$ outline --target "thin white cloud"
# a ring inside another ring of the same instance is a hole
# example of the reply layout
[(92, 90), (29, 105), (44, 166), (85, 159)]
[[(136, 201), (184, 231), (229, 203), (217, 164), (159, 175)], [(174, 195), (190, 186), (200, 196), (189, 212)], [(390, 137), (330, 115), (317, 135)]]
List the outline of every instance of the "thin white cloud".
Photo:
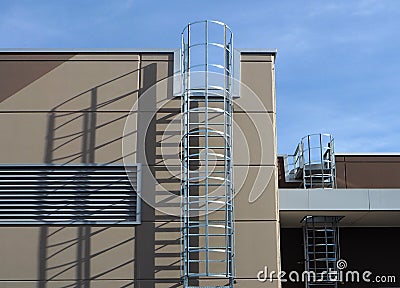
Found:
[(349, 3), (346, 1), (324, 1), (322, 2), (314, 1), (309, 3), (308, 10), (306, 15), (309, 17), (318, 17), (325, 16), (331, 14), (335, 14), (344, 12), (348, 10)]
[(362, 1), (357, 1), (355, 2), (355, 6), (352, 14), (356, 16), (369, 16), (374, 15), (378, 13), (384, 12), (390, 8), (390, 1), (376, 0), (360, 0)]

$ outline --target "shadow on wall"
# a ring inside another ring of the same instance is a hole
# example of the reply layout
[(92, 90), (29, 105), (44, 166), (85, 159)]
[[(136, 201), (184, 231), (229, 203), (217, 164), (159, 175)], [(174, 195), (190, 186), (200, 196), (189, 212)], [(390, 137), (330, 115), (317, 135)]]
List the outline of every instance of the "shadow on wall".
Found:
[[(98, 99), (98, 90), (139, 71), (133, 70), (74, 96), (53, 108), (48, 116), (47, 125), (47, 131), (44, 163), (60, 163), (64, 164), (75, 163), (96, 163), (96, 151), (107, 148), (116, 143), (120, 145), (122, 138), (122, 130), (115, 133), (106, 130), (112, 130), (117, 124), (120, 129), (125, 122), (126, 117), (131, 107), (126, 107), (122, 113), (108, 113), (107, 107), (120, 101), (122, 101), (141, 91), (135, 89), (124, 94), (120, 95), (110, 95), (109, 100), (100, 102)], [(77, 111), (70, 111), (69, 104), (72, 102), (79, 102), (80, 98), (89, 98), (90, 106)], [(96, 143), (96, 134), (98, 134), (99, 130), (106, 131), (108, 138), (100, 144)], [(98, 109), (102, 109), (104, 116), (105, 120), (101, 121), (98, 118)], [(122, 157), (115, 159), (110, 159), (108, 164), (122, 160)], [(145, 67), (143, 71), (149, 69)]]
[[(90, 287), (90, 282), (94, 280), (108, 279), (108, 275), (126, 274), (132, 271), (134, 261), (133, 252), (131, 248), (135, 240), (133, 228), (124, 231), (116, 231), (111, 227), (92, 227), (88, 226), (72, 227), (48, 227), (44, 226), (40, 228), (39, 269), (39, 281), (37, 287), (44, 288), (48, 286), (48, 281), (52, 283), (51, 287), (79, 287), (86, 288)], [(125, 282), (121, 287), (128, 287)], [(121, 235), (114, 236), (116, 232)], [(93, 242), (99, 243), (93, 246)], [(60, 280), (65, 280), (61, 282), (55, 282)], [(127, 279), (132, 283), (132, 280)]]
[[(143, 203), (142, 208), (142, 224), (135, 227), (66, 226), (62, 227), (40, 226), (38, 268), (38, 288), (59, 287), (79, 287), (86, 288), (93, 287), (93, 281), (112, 281), (111, 287), (154, 287), (155, 283), (170, 283), (170, 287), (179, 287), (180, 253), (180, 236), (179, 219), (171, 216), (160, 215), (151, 207)], [(143, 87), (120, 95), (110, 95), (106, 101), (99, 101), (98, 90), (137, 71), (133, 70), (72, 97), (63, 103), (53, 108), (47, 117), (47, 132), (44, 162), (50, 164), (56, 163), (61, 164), (77, 163), (88, 164), (122, 163), (121, 153), (110, 153), (106, 151), (121, 151), (122, 135), (125, 120), (131, 107), (126, 107), (126, 111), (107, 111), (107, 107), (138, 93), (140, 98), (144, 91), (162, 79), (157, 79), (157, 63), (151, 63), (140, 68)], [(146, 144), (155, 143), (146, 147), (147, 163), (155, 164), (160, 157), (157, 153), (157, 146), (160, 146), (160, 139), (156, 136), (161, 133), (168, 115), (159, 119), (154, 119), (149, 128), (144, 129), (138, 125), (138, 129), (131, 133), (136, 133), (138, 139), (142, 136), (146, 137)], [(67, 111), (68, 104), (83, 97), (90, 97), (90, 106), (78, 111)], [(147, 181), (150, 175), (142, 175), (142, 193), (153, 192), (152, 196), (158, 193), (155, 182)], [(177, 187), (173, 192), (179, 194), (179, 179), (171, 174), (161, 181)], [(160, 160), (157, 165), (151, 165), (150, 171), (154, 176), (161, 171), (168, 171)], [(172, 75), (172, 65), (168, 65), (168, 74)], [(170, 205), (166, 199), (159, 205)], [(170, 115), (176, 115), (177, 111), (169, 111)], [(137, 162), (142, 162), (139, 156)]]

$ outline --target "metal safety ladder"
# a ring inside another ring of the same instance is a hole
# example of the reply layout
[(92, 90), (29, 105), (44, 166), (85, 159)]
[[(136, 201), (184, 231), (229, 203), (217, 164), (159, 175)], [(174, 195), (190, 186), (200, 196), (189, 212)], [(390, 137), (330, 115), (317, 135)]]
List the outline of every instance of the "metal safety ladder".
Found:
[(305, 270), (308, 274), (306, 281), (306, 287), (308, 288), (312, 286), (337, 287), (339, 278), (337, 263), (340, 258), (339, 235), (338, 222), (343, 218), (338, 216), (307, 216), (302, 220), (303, 224), (304, 247), (305, 259)]
[(285, 177), (288, 182), (296, 182), (305, 189), (322, 188), (336, 188), (336, 170), (334, 146), (334, 138), (329, 134), (319, 133), (321, 134), (311, 134), (302, 138), (293, 155), (288, 155), (284, 158), (285, 168)]
[[(232, 153), (232, 102), (230, 73), (232, 72), (232, 34), (227, 26), (221, 22), (211, 21), (202, 21), (188, 24), (182, 35), (182, 65), (183, 85), (182, 108), (182, 179), (181, 184), (182, 204), (181, 224), (182, 242), (182, 278), (184, 287), (233, 287), (234, 281), (234, 261), (233, 176)], [(222, 28), (221, 43), (209, 42), (211, 27)], [(209, 63), (209, 57), (215, 57), (211, 53), (212, 48), (221, 49), (223, 56), (220, 63)], [(205, 55), (199, 63), (192, 54), (192, 50), (196, 49), (198, 59), (198, 47)], [(192, 30), (196, 30), (201, 35), (200, 39), (193, 42), (194, 36)]]

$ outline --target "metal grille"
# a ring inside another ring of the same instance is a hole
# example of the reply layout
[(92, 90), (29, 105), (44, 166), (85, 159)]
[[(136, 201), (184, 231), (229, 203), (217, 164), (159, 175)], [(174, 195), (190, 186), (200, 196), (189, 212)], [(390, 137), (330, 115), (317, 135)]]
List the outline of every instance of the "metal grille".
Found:
[(334, 216), (306, 216), (303, 220), (305, 263), (305, 268), (308, 273), (309, 271), (310, 278), (306, 282), (306, 287), (322, 285), (332, 287), (337, 287), (338, 282), (337, 267), (337, 262), (340, 258), (339, 239), (339, 234), (338, 223), (342, 217)]
[(233, 181), (232, 156), (232, 91), (231, 86), (233, 50), (232, 34), (229, 28), (224, 23), (213, 21), (202, 21), (189, 24), (184, 30), (182, 37), (182, 56), (183, 60), (182, 133), (183, 150), (182, 157), (182, 181), (181, 192), (183, 197), (182, 210), (182, 274), (184, 287), (199, 287), (202, 278), (215, 278), (219, 279), (213, 287), (232, 287), (234, 282)]
[(40, 225), (47, 224), (77, 225), (82, 224), (140, 224), (140, 165), (125, 167), (121, 165), (64, 165), (1, 165), (0, 170), (0, 224), (24, 225), (29, 224), (36, 224)]

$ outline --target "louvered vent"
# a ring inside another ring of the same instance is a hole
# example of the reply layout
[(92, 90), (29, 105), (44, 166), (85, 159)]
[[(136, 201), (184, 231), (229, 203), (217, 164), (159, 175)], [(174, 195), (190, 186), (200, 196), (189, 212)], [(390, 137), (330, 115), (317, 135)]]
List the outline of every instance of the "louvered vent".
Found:
[(120, 165), (38, 165), (0, 165), (0, 224), (24, 225), (29, 224), (56, 224), (69, 225), (92, 224), (140, 224), (140, 165), (127, 167)]

